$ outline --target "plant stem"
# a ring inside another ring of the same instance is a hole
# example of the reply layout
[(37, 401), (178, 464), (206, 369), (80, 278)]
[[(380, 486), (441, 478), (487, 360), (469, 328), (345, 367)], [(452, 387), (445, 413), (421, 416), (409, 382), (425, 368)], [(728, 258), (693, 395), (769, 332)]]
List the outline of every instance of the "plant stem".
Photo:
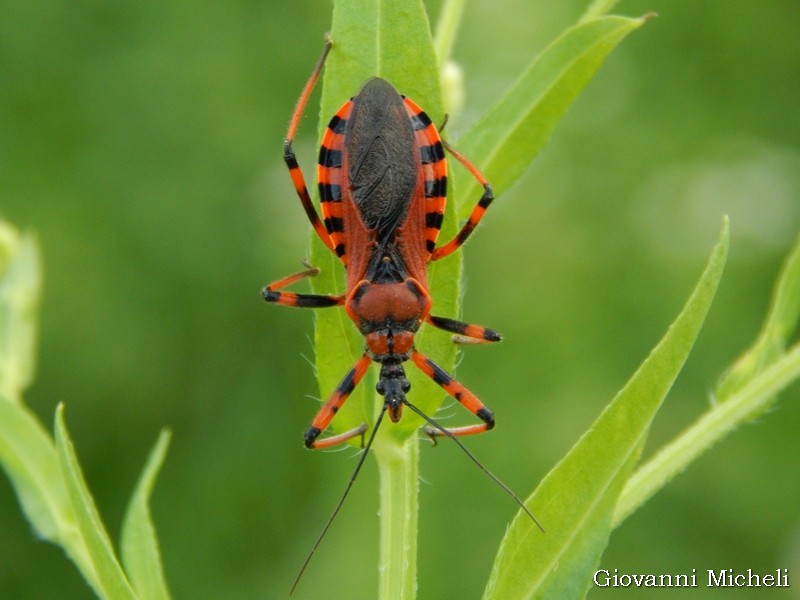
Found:
[(621, 493), (614, 517), (615, 528), (649, 498), (696, 458), (731, 430), (751, 419), (755, 414), (759, 414), (773, 402), (779, 392), (800, 376), (800, 345), (796, 345), (792, 350), (769, 366), (725, 401), (711, 408), (691, 426), (661, 450), (632, 476)]
[(419, 442), (416, 436), (411, 436), (401, 443), (391, 436), (386, 435), (375, 441), (375, 453), (380, 475), (380, 523), (379, 600), (413, 600), (416, 596), (417, 527), (418, 519), (418, 476)]

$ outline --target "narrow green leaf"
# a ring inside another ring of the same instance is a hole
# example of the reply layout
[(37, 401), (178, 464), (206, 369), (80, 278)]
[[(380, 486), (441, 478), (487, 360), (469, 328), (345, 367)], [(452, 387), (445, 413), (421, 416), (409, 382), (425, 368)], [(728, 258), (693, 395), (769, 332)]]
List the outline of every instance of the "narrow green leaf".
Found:
[(523, 513), (516, 516), (501, 545), (485, 595), (485, 599), (554, 598), (580, 598), (586, 593), (591, 575), (606, 545), (612, 526), (612, 517), (619, 493), (640, 455), (652, 420), (685, 361), (699, 332), (720, 280), (728, 250), (728, 225), (726, 220), (721, 237), (697, 286), (680, 314), (659, 343), (630, 380), (568, 454), (545, 478), (526, 504), (542, 523), (547, 533), (540, 533)]
[(778, 393), (800, 376), (800, 343), (785, 353), (786, 345), (795, 330), (800, 309), (800, 238), (786, 261), (776, 284), (769, 312), (762, 330), (753, 346), (731, 368), (718, 386), (717, 397), (719, 401), (682, 433), (660, 450), (629, 479), (619, 499), (614, 520), (615, 526), (620, 523), (699, 456), (726, 435), (772, 407), (776, 401)]
[[(626, 35), (641, 26), (646, 19), (609, 16), (582, 22), (570, 28), (542, 52), (492, 109), (487, 112), (457, 143), (457, 147), (478, 166), (492, 184), (496, 194), (501, 194), (518, 180), (548, 140), (557, 124), (609, 54)], [(455, 175), (461, 189), (465, 192), (458, 204), (458, 215), (465, 218), (480, 193), (477, 183), (462, 172), (456, 171)]]
[(0, 459), (15, 489), (24, 512), (37, 534), (51, 542), (60, 543), (63, 532), (74, 520), (52, 439), (29, 409), (20, 403), (13, 402), (3, 394), (0, 398)]
[(58, 541), (63, 523), (69, 520), (65, 489), (62, 481), (52, 440), (35, 417), (20, 401), (21, 392), (30, 381), (33, 373), (35, 332), (40, 283), (40, 270), (37, 245), (31, 235), (22, 235), (9, 224), (0, 221), (0, 459), (14, 486), (24, 512), (38, 534), (47, 540)]
[(99, 592), (100, 587), (86, 548), (75, 527), (75, 519), (52, 438), (29, 409), (21, 402), (21, 392), (31, 383), (34, 373), (37, 312), (41, 282), (39, 253), (35, 238), (28, 234), (19, 234), (16, 229), (4, 222), (0, 222), (0, 461), (14, 488), (23, 512), (37, 535), (51, 542), (61, 545), (93, 588)]
[(446, 0), (441, 8), (434, 38), (434, 44), (440, 70), (444, 65), (450, 58), (460, 24), (466, 2), (465, 0)]
[(757, 374), (783, 354), (789, 341), (796, 330), (800, 311), (800, 236), (793, 249), (785, 261), (774, 289), (769, 310), (761, 330), (752, 346), (746, 351), (722, 377), (716, 388), (716, 401), (723, 402), (747, 383)]
[(97, 594), (101, 595), (102, 589), (83, 538), (77, 528), (75, 513), (72, 507), (53, 440), (37, 419), (24, 404), (13, 402), (3, 396), (0, 400), (0, 460), (15, 490), (22, 509), (37, 535), (62, 547)]
[(0, 220), (0, 390), (5, 391), (9, 398), (18, 401), (20, 393), (32, 382), (35, 369), (35, 351), (37, 327), (37, 315), (41, 282), (38, 248), (34, 236), (27, 234), (19, 234), (16, 229)]
[(62, 474), (66, 482), (68, 494), (76, 517), (78, 532), (83, 539), (95, 571), (100, 588), (98, 592), (102, 597), (114, 600), (137, 599), (136, 595), (133, 591), (118, 561), (107, 533), (82, 474), (73, 445), (69, 437), (64, 420), (62, 404), (56, 410), (55, 431), (55, 442)]
[(435, 51), (438, 61), (442, 97), (444, 110), (451, 117), (460, 114), (465, 103), (465, 92), (463, 71), (455, 60), (450, 58), (466, 3), (466, 0), (446, 0), (439, 13), (434, 40)]
[(170, 596), (163, 570), (158, 542), (150, 511), (149, 500), (169, 444), (170, 434), (166, 429), (160, 435), (148, 459), (127, 509), (123, 525), (121, 541), (121, 551), (123, 563), (137, 594), (142, 598), (150, 600), (168, 600)]
[(725, 402), (712, 407), (684, 432), (663, 448), (630, 478), (620, 496), (614, 517), (613, 526), (617, 526), (700, 455), (729, 433), (753, 419), (753, 415), (762, 413), (773, 405), (777, 398), (777, 394), (800, 377), (800, 343), (775, 361), (744, 385)]
[[(320, 136), (332, 116), (346, 100), (355, 95), (369, 77), (380, 76), (393, 84), (399, 92), (415, 100), (434, 121), (441, 122), (442, 116), (437, 65), (426, 13), (421, 1), (396, 2), (389, 0), (366, 2), (359, 0), (339, 0), (335, 3), (331, 33), (334, 45), (327, 62), (322, 85)], [(322, 396), (326, 398), (364, 351), (364, 341), (343, 309), (331, 308), (316, 311), (315, 326), (316, 368)], [(430, 291), (433, 298), (435, 314), (454, 316), (458, 315), (458, 297), (461, 257), (456, 254), (429, 268)], [(338, 432), (349, 430), (362, 423), (372, 423), (381, 400), (374, 391), (375, 375), (373, 370), (353, 393), (333, 421), (332, 428)], [(339, 260), (318, 241), (312, 231), (311, 262), (323, 271), (311, 284), (316, 293), (344, 293), (345, 274)], [(455, 360), (455, 349), (444, 332), (424, 328), (417, 336), (417, 347), (449, 370)], [(427, 413), (434, 413), (444, 396), (438, 387), (411, 367), (407, 373), (412, 386), (409, 398)], [(388, 424), (386, 430), (401, 440), (417, 430), (421, 422), (418, 416), (408, 413), (399, 424)], [(442, 229), (442, 237), (455, 235), (455, 223), (450, 213)], [(350, 253), (361, 250), (351, 247)]]
[(582, 23), (606, 15), (615, 7), (619, 0), (593, 0), (579, 20)]

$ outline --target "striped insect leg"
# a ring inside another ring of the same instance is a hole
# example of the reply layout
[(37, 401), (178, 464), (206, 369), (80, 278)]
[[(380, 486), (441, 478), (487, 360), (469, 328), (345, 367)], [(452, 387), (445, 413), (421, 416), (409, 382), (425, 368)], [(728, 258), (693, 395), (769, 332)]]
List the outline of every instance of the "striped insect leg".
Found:
[(323, 52), (301, 94), (292, 117), (284, 144), (284, 159), (289, 171), (293, 185), (309, 220), (321, 240), (330, 250), (334, 252), (334, 245), (314, 206), (308, 191), (302, 171), (299, 166), (292, 146), (298, 125), (309, 97), (318, 79), (333, 42), (327, 37)]
[(336, 445), (361, 434), (363, 442), (363, 435), (367, 428), (366, 424), (362, 424), (352, 430), (336, 435), (320, 439), (316, 439), (326, 429), (336, 414), (363, 377), (371, 362), (371, 358), (365, 353), (355, 364), (338, 385), (331, 396), (318, 412), (311, 425), (304, 434), (305, 447), (318, 449)]
[[(451, 428), (447, 428), (447, 432), (455, 436), (460, 436), (480, 433), (492, 429), (495, 424), (493, 413), (469, 390), (463, 385), (452, 377), (434, 362), (419, 352), (415, 350), (411, 355), (411, 359), (419, 369), (444, 389), (447, 393), (480, 419), (482, 423), (473, 425)], [(426, 433), (431, 436), (437, 436), (448, 435), (443, 432), (434, 428), (425, 428)]]
[(430, 260), (438, 260), (447, 256), (463, 245), (483, 217), (487, 209), (494, 199), (493, 192), (491, 186), (481, 172), (463, 155), (447, 143), (443, 142), (444, 146), (448, 151), (454, 157), (466, 167), (484, 188), (483, 194), (473, 209), (467, 221), (455, 237), (446, 244), (435, 249)]
[(319, 308), (343, 305), (345, 300), (345, 296), (336, 296), (309, 294), (305, 294), (276, 291), (304, 278), (319, 275), (319, 269), (314, 267), (310, 267), (306, 270), (290, 275), (268, 285), (262, 289), (262, 297), (268, 302), (292, 307)]
[(436, 327), (455, 334), (452, 338), (453, 343), (468, 344), (476, 344), (501, 341), (502, 337), (499, 332), (482, 326), (463, 322), (448, 318), (428, 315), (425, 320), (430, 324)]

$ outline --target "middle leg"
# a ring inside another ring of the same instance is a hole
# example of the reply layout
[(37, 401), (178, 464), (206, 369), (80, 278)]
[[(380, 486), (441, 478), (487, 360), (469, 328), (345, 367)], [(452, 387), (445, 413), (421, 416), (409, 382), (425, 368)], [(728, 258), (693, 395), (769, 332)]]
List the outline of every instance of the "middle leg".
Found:
[(464, 344), (475, 344), (501, 341), (502, 337), (498, 331), (478, 325), (471, 324), (448, 318), (434, 316), (429, 314), (426, 318), (427, 322), (436, 327), (455, 334), (452, 339), (453, 342)]
[(319, 269), (306, 264), (307, 269), (283, 278), (266, 286), (262, 290), (262, 297), (268, 302), (292, 307), (319, 308), (343, 305), (345, 299), (344, 296), (337, 296), (284, 292), (276, 291), (302, 279), (319, 275)]

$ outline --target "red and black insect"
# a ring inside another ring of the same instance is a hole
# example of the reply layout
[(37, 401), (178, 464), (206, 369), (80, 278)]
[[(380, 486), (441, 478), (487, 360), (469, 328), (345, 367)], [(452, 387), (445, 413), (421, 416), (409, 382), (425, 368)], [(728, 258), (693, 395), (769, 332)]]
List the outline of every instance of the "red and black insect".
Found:
[[(284, 146), (284, 158), (302, 205), (319, 238), (343, 263), (347, 272), (346, 293), (340, 296), (290, 293), (279, 290), (303, 278), (317, 275), (319, 270), (311, 267), (266, 286), (262, 291), (265, 301), (287, 306), (316, 308), (343, 306), (365, 339), (365, 352), (344, 377), (304, 434), (307, 448), (329, 447), (366, 432), (366, 424), (341, 434), (319, 438), (374, 361), (382, 365), (377, 390), (384, 398), (384, 410), (393, 422), (399, 421), (404, 406), (411, 406), (405, 396), (410, 388), (403, 366), (409, 360), (482, 421), (478, 424), (448, 429), (437, 427), (425, 429), (431, 435), (458, 436), (483, 432), (494, 427), (494, 414), (469, 390), (415, 348), (414, 337), (423, 322), (456, 334), (453, 339), (464, 342), (497, 342), (502, 336), (492, 329), (430, 314), (432, 301), (427, 289), (427, 263), (447, 257), (466, 241), (493, 200), (492, 188), (480, 172), (463, 156), (442, 141), (434, 124), (420, 107), (381, 78), (372, 78), (336, 112), (325, 132), (319, 154), (317, 174), (323, 220), (314, 207), (291, 144), (306, 103), (322, 69), (331, 45), (329, 41), (297, 103)], [(464, 226), (450, 242), (437, 248), (436, 242), (445, 211), (447, 176), (445, 148), (474, 175), (485, 190)]]

